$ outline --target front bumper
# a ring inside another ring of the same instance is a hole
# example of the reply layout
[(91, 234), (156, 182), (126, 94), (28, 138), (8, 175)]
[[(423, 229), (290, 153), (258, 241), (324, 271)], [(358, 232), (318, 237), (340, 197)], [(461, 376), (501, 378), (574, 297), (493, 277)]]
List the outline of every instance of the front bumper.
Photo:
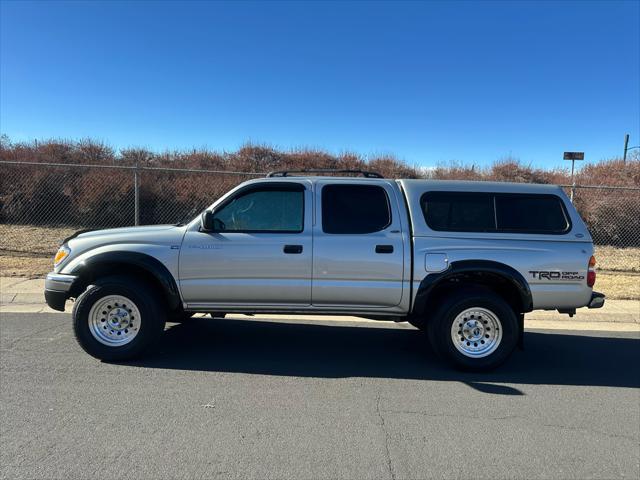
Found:
[(45, 289), (44, 294), (47, 305), (55, 310), (64, 311), (66, 300), (70, 297), (70, 293), (77, 276), (53, 273), (49, 273), (46, 277), (45, 282)]
[(586, 306), (591, 309), (594, 308), (600, 308), (604, 305), (605, 301), (605, 295), (602, 293), (596, 292), (592, 292), (591, 298), (589, 304)]

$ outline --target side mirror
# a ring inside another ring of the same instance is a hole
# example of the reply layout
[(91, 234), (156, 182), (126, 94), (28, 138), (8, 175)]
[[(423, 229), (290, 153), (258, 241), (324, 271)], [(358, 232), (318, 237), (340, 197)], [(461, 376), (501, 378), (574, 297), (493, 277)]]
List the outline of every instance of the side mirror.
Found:
[(201, 215), (201, 231), (209, 232), (215, 230), (214, 225), (214, 216), (213, 212), (209, 210), (205, 210)]

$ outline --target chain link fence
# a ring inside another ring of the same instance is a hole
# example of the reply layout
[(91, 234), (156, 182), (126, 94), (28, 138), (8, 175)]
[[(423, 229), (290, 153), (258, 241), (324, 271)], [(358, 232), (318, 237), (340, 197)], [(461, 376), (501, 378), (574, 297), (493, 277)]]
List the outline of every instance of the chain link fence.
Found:
[(52, 255), (65, 237), (78, 230), (112, 228), (135, 225), (172, 224), (191, 219), (223, 194), (238, 184), (262, 174), (208, 170), (113, 166), (12, 162), (0, 162), (0, 252)]
[[(231, 188), (244, 181), (263, 174), (245, 172), (104, 165), (84, 165), (1, 161), (0, 166), (0, 255), (16, 255), (51, 256), (65, 237), (80, 229), (94, 229), (153, 224), (174, 223), (189, 220)], [(607, 264), (600, 267), (609, 270), (640, 272), (640, 188), (597, 186), (563, 186), (568, 195), (573, 188), (573, 201), (592, 233), (598, 252), (616, 252), (607, 256)]]

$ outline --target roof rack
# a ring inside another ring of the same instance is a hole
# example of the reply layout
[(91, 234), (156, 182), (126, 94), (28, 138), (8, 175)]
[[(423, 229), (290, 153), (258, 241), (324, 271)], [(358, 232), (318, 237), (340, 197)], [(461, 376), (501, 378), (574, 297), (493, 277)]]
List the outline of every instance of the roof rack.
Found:
[(358, 174), (363, 176), (366, 178), (384, 178), (382, 175), (376, 172), (357, 169), (302, 169), (300, 170), (272, 171), (265, 176), (270, 177), (285, 177), (290, 176), (293, 174), (325, 173), (329, 173), (336, 174), (334, 173), (347, 174)]

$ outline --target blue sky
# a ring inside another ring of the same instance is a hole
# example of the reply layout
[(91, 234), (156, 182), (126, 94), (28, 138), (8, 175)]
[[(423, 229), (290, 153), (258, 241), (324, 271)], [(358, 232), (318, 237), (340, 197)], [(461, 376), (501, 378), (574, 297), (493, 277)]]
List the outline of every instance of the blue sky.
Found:
[(209, 3), (205, 2), (2, 2), (0, 9), (0, 130), (14, 140), (56, 137), (71, 138), (94, 137), (117, 147), (142, 146), (157, 150), (199, 147), (233, 150), (248, 141), (284, 148), (315, 147), (335, 152), (354, 151), (367, 155), (392, 153), (412, 164), (432, 165), (453, 160), (484, 165), (510, 154), (537, 166), (561, 165), (563, 150), (585, 150), (588, 162), (621, 154), (624, 134), (630, 132), (633, 145), (640, 144), (640, 1), (502, 2)]

